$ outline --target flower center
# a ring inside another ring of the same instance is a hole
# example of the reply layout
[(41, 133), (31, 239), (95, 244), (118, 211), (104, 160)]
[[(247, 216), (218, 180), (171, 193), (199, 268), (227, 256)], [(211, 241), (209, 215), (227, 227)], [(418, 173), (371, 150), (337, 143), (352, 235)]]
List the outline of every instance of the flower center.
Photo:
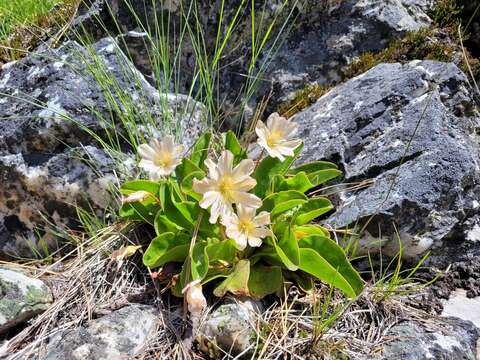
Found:
[(227, 176), (223, 176), (218, 182), (218, 190), (226, 200), (231, 201), (232, 201), (231, 196), (231, 192), (233, 188), (234, 183), (231, 177)]
[(248, 219), (243, 219), (239, 221), (238, 227), (240, 231), (248, 235), (249, 234), (251, 233), (254, 228), (254, 225), (252, 221)]
[(268, 136), (267, 137), (266, 142), (269, 147), (274, 147), (278, 144), (280, 140), (282, 140), (284, 136), (283, 132), (279, 130), (275, 130), (275, 131), (270, 132)]
[(154, 164), (157, 166), (162, 167), (168, 167), (172, 165), (173, 161), (173, 159), (170, 153), (163, 152), (158, 154), (157, 155), (154, 160)]

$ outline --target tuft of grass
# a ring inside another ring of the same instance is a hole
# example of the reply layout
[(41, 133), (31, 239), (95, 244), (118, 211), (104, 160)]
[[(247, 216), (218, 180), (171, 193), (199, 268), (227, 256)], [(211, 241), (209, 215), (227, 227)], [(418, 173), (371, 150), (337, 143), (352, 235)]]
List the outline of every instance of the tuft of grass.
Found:
[(288, 118), (314, 104), (317, 100), (328, 92), (333, 86), (325, 86), (317, 84), (308, 84), (306, 87), (296, 92), (291, 100), (287, 102), (280, 105), (277, 110), (281, 115)]

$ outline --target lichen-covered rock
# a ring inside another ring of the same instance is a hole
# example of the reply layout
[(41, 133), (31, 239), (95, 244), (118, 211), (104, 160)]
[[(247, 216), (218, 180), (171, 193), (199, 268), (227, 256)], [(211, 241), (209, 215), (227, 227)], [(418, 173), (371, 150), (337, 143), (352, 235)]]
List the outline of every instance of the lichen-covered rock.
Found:
[(249, 299), (238, 299), (221, 305), (210, 314), (204, 323), (202, 324), (197, 337), (203, 351), (208, 354), (214, 354), (218, 351), (218, 347), (227, 352), (233, 354), (239, 354), (254, 350), (256, 335), (256, 328), (255, 323), (262, 306), (259, 302), (255, 302)]
[[(374, 251), (384, 244), (384, 253), (391, 255), (397, 254), (399, 239), (404, 243), (404, 256), (415, 257), (432, 248), (443, 266), (466, 254), (457, 251), (459, 242), (476, 243), (471, 237), (476, 225), (475, 216), (479, 209), (480, 181), (480, 148), (477, 135), (480, 125), (480, 118), (466, 77), (455, 65), (431, 61), (415, 61), (407, 64), (382, 64), (334, 89), (324, 96), (314, 105), (294, 117), (300, 126), (300, 136), (306, 144), (299, 161), (304, 162), (326, 159), (339, 163), (345, 174), (343, 181), (349, 183), (372, 179), (371, 183), (357, 191), (345, 191), (340, 194), (337, 210), (326, 223), (336, 227), (362, 227), (374, 215), (357, 249)], [(448, 252), (449, 257), (441, 257)]]
[(158, 312), (154, 307), (143, 305), (130, 305), (98, 319), (92, 320), (77, 329), (64, 331), (51, 338), (47, 347), (45, 355), (40, 357), (43, 360), (62, 360), (66, 359), (73, 360), (114, 360), (130, 358), (138, 354), (144, 345), (155, 332), (158, 324)]
[(411, 321), (403, 321), (391, 328), (386, 335), (393, 340), (386, 343), (381, 359), (388, 360), (425, 360), (434, 359), (477, 360), (478, 349), (477, 348), (477, 342), (480, 337), (480, 330), (474, 326), (471, 322), (454, 318), (434, 319), (429, 323), (423, 324), (419, 322)]
[[(187, 96), (161, 95), (152, 87), (119, 49), (113, 39), (106, 37), (87, 50), (75, 42), (68, 42), (58, 49), (36, 52), (21, 60), (4, 67), (0, 75), (0, 135), (0, 178), (2, 185), (0, 192), (0, 258), (12, 255), (30, 256), (41, 251), (39, 243), (55, 248), (55, 237), (47, 233), (44, 239), (39, 239), (38, 233), (43, 237), (46, 220), (56, 226), (75, 225), (76, 206), (84, 206), (94, 210), (103, 209), (108, 203), (108, 193), (111, 189), (114, 170), (116, 175), (131, 174), (131, 167), (127, 164), (115, 164), (99, 146), (96, 137), (106, 142), (117, 142), (116, 146), (127, 152), (134, 150), (128, 142), (127, 128), (143, 135), (146, 139), (160, 136), (166, 132), (172, 132), (189, 148), (205, 126), (204, 107)], [(107, 74), (108, 80), (94, 77), (92, 71)], [(41, 228), (39, 233), (32, 231), (37, 227)], [(130, 166), (134, 159), (131, 155)]]
[(29, 277), (22, 272), (0, 267), (0, 332), (3, 332), (16, 325), (28, 320), (36, 315), (41, 313), (47, 309), (53, 300), (52, 295), (49, 289), (41, 280)]

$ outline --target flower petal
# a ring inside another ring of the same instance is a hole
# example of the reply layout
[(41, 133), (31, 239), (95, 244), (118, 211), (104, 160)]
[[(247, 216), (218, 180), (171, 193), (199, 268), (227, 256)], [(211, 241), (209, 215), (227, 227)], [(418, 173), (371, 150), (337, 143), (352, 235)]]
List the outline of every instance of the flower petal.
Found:
[(193, 178), (193, 190), (198, 193), (203, 194), (209, 191), (211, 191), (215, 188), (215, 184), (211, 179), (205, 178), (201, 180), (199, 180), (195, 178), (194, 180)]
[(255, 167), (255, 163), (250, 159), (244, 159), (233, 169), (232, 176), (235, 182), (241, 181), (249, 177), (252, 172), (254, 171)]
[(215, 203), (221, 200), (221, 195), (217, 192), (213, 191), (209, 191), (205, 193), (202, 199), (201, 201), (200, 199), (199, 206), (202, 207), (204, 209), (206, 209)]
[(248, 244), (252, 247), (260, 247), (262, 244), (262, 239), (261, 239), (257, 237), (251, 237), (251, 235), (248, 239)]
[(241, 204), (246, 207), (259, 208), (262, 204), (262, 200), (253, 194), (241, 191), (232, 191), (231, 194), (235, 204)]
[(262, 226), (269, 225), (271, 221), (270, 220), (270, 213), (269, 213), (266, 211), (261, 211), (254, 219), (254, 224), (259, 227)]
[(150, 145), (146, 144), (142, 144), (138, 146), (137, 151), (143, 159), (153, 159), (156, 155), (155, 149), (153, 149)]
[(232, 172), (234, 156), (233, 155), (229, 150), (224, 150), (218, 160), (217, 166), (217, 170), (220, 176), (231, 176)]

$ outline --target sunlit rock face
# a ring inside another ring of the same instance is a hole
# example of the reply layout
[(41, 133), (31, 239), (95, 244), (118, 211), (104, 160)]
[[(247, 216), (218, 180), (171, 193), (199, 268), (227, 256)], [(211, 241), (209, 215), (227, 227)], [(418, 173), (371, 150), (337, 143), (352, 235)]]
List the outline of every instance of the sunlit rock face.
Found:
[[(189, 149), (204, 127), (204, 107), (185, 95), (160, 95), (122, 53), (111, 38), (106, 38), (87, 49), (74, 42), (68, 42), (58, 49), (36, 52), (17, 62), (6, 65), (0, 73), (0, 179), (0, 257), (43, 255), (46, 248), (55, 249), (59, 239), (46, 229), (53, 227), (77, 227), (77, 207), (94, 210), (100, 217), (105, 206), (116, 206), (111, 191), (113, 186), (118, 183), (116, 176), (132, 176), (132, 166), (134, 162), (133, 149), (127, 142), (126, 130), (127, 126), (134, 126), (147, 138), (162, 136), (167, 131), (172, 131)], [(99, 145), (100, 141), (110, 142), (112, 137), (118, 140), (117, 146), (127, 154), (115, 160)], [(94, 61), (97, 71), (105, 72), (110, 78), (111, 84), (103, 83), (92, 75), (91, 67)], [(135, 110), (132, 121), (125, 123), (125, 109), (130, 103)]]
[(334, 227), (367, 228), (360, 240), (359, 250), (363, 252), (383, 248), (384, 254), (393, 255), (399, 251), (399, 240), (404, 242), (404, 256), (413, 258), (432, 248), (439, 263), (447, 263), (464, 255), (465, 247), (479, 245), (475, 235), (478, 228), (478, 201), (480, 193), (480, 150), (478, 138), (480, 119), (467, 78), (455, 65), (431, 61), (415, 61), (407, 64), (382, 64), (334, 89), (324, 96), (314, 105), (294, 117), (299, 124), (305, 148), (299, 161), (306, 162), (324, 159), (334, 160), (345, 172), (344, 182), (349, 183), (370, 180), (364, 187), (355, 191), (344, 190), (339, 193), (337, 211), (326, 222)]

